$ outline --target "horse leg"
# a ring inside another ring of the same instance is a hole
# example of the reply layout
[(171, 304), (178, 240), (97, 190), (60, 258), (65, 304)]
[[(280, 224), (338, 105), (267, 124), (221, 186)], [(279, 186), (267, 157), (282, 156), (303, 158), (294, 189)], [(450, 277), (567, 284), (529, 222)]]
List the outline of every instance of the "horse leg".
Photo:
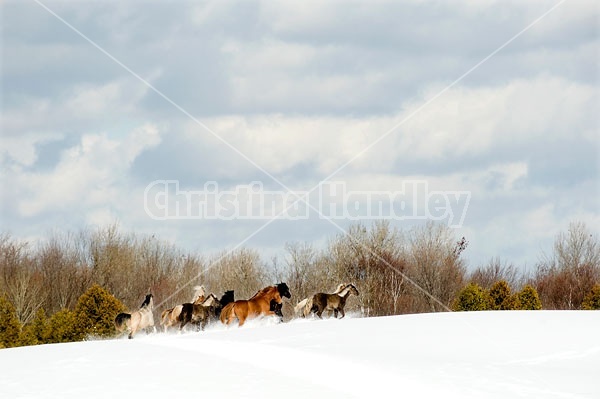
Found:
[(179, 329), (179, 332), (183, 332), (182, 331), (184, 327), (187, 323), (188, 322), (185, 318), (181, 321)]
[[(322, 317), (319, 314), (319, 306), (318, 306), (315, 304), (314, 303), (309, 312), (310, 313), (314, 313), (320, 316), (318, 317)], [(321, 312), (322, 314), (322, 311)]]
[(338, 316), (338, 309), (336, 308), (335, 307), (333, 311), (334, 313), (334, 318), (336, 318), (337, 320)]
[(340, 319), (345, 317), (345, 313), (343, 307), (340, 307), (339, 310), (340, 314), (341, 312), (341, 317)]
[[(235, 308), (236, 307), (232, 308), (229, 314), (229, 316), (226, 323), (227, 325), (231, 324), (232, 321), (233, 323), (234, 318), (236, 318)], [(238, 320), (240, 320), (239, 316), (238, 315)]]
[(132, 339), (134, 334), (135, 334), (136, 331), (133, 327), (132, 329), (131, 327), (130, 332), (128, 336), (128, 339)]
[(130, 326), (130, 332), (128, 338), (131, 339), (132, 339), (134, 334), (137, 332), (139, 325), (139, 320), (135, 319), (135, 321), (133, 317), (132, 318)]
[(238, 316), (238, 322), (239, 320), (238, 326), (240, 327), (245, 323), (245, 319), (247, 319), (243, 316)]
[(323, 308), (319, 307), (316, 308), (316, 313), (319, 318), (322, 319), (322, 314), (324, 310)]

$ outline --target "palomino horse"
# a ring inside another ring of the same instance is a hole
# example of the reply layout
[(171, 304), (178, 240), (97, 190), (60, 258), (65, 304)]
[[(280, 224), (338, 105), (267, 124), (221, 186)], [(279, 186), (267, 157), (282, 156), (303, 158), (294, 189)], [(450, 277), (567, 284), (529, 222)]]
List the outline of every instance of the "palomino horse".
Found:
[[(183, 308), (183, 305), (178, 305), (174, 307), (166, 310), (161, 313), (161, 324), (164, 328), (165, 333), (168, 328), (173, 326), (179, 322), (179, 317), (181, 312)], [(204, 286), (196, 286), (193, 299), (191, 303), (197, 304), (201, 303), (206, 299)]]
[(359, 292), (353, 284), (348, 284), (339, 292), (334, 294), (320, 293), (315, 294), (312, 298), (312, 306), (309, 312), (316, 313), (319, 318), (322, 318), (322, 314), (324, 310), (328, 310), (329, 314), (332, 310), (334, 313), (334, 317), (337, 318), (338, 312), (342, 314), (341, 318), (345, 317), (344, 308), (347, 299), (350, 294), (359, 295)]
[(117, 331), (121, 333), (124, 331), (129, 331), (128, 339), (132, 339), (135, 333), (140, 330), (151, 326), (154, 327), (153, 310), (153, 298), (152, 294), (147, 294), (139, 310), (132, 313), (121, 313), (116, 316), (114, 323)]
[(222, 309), (220, 317), (221, 322), (225, 324), (230, 324), (233, 320), (237, 318), (240, 328), (245, 322), (247, 318), (254, 318), (263, 315), (277, 315), (281, 313), (281, 309), (277, 310), (277, 305), (282, 303), (282, 297), (292, 298), (288, 286), (284, 282), (277, 285), (265, 287), (259, 291), (251, 298), (247, 300), (240, 300), (230, 303)]
[[(301, 301), (294, 307), (294, 311), (297, 316), (300, 312), (301, 317), (307, 317), (310, 313), (313, 304), (312, 299), (313, 301), (313, 296), (309, 296), (311, 297), (306, 298)], [(349, 283), (342, 283), (337, 286), (335, 291), (331, 294), (336, 294), (342, 291)]]

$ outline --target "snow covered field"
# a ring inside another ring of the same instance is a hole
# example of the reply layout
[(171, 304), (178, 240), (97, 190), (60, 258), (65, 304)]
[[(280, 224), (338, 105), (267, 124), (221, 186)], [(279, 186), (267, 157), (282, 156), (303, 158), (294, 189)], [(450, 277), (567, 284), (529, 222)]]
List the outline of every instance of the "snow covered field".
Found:
[(124, 339), (38, 346), (0, 350), (0, 398), (112, 398), (116, 397), (263, 398), (370, 398), (375, 396), (417, 398), (600, 398), (600, 311), (496, 311), (489, 312), (424, 314), (362, 319), (348, 317), (342, 320), (299, 320), (277, 325), (268, 320), (252, 322), (241, 328), (216, 325), (200, 333), (138, 335), (132, 340)]

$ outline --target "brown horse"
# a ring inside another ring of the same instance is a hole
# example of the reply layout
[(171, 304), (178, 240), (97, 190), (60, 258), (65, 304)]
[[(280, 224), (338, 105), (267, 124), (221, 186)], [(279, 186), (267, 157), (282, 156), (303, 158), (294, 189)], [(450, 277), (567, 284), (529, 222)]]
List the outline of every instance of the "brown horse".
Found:
[(240, 300), (230, 303), (222, 309), (220, 317), (221, 322), (225, 324), (230, 324), (233, 320), (237, 318), (240, 327), (245, 323), (246, 319), (258, 317), (262, 315), (275, 315), (281, 317), (281, 309), (277, 306), (282, 303), (282, 297), (291, 298), (291, 294), (286, 283), (281, 283), (277, 285), (265, 287), (259, 291), (251, 298), (247, 300)]
[(353, 284), (348, 284), (339, 292), (334, 294), (320, 293), (315, 294), (312, 298), (312, 306), (309, 312), (316, 313), (319, 318), (322, 318), (322, 313), (326, 309), (329, 313), (334, 312), (334, 317), (337, 318), (338, 312), (342, 314), (341, 318), (345, 317), (344, 308), (347, 299), (350, 294), (359, 295), (359, 292)]
[(132, 313), (121, 313), (117, 315), (114, 321), (115, 328), (118, 332), (129, 331), (128, 339), (132, 339), (134, 334), (140, 330), (149, 327), (154, 327), (153, 310), (153, 298), (152, 294), (148, 294), (146, 297), (139, 310)]
[[(168, 328), (176, 325), (180, 320), (180, 315), (183, 309), (183, 305), (178, 305), (174, 307), (166, 310), (161, 313), (161, 326), (162, 324), (166, 333)], [(196, 304), (200, 304), (206, 299), (204, 286), (196, 286), (192, 303)]]
[(198, 328), (203, 331), (210, 319), (217, 319), (216, 309), (222, 307), (218, 299), (212, 293), (201, 303), (185, 303), (181, 305), (182, 309), (178, 317), (178, 322), (180, 323), (179, 330), (183, 330), (184, 326), (189, 323), (196, 324)]
[[(301, 301), (294, 307), (294, 311), (296, 315), (300, 314), (299, 315), (304, 318), (310, 314), (313, 303), (313, 296), (309, 296)], [(336, 294), (342, 291), (349, 283), (340, 283), (332, 294)]]

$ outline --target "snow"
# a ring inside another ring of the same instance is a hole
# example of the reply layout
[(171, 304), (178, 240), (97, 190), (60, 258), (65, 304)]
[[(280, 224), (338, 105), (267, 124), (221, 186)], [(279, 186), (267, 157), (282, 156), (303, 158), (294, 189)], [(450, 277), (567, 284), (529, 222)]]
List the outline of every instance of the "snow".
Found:
[(417, 398), (600, 398), (600, 311), (497, 311), (490, 312), (441, 313), (372, 318), (346, 318), (342, 320), (295, 320), (281, 325), (269, 320), (253, 321), (240, 328), (215, 325), (202, 332), (138, 335), (133, 339), (101, 340), (0, 350), (0, 398), (76, 398), (145, 397), (262, 398), (368, 398), (377, 396)]

